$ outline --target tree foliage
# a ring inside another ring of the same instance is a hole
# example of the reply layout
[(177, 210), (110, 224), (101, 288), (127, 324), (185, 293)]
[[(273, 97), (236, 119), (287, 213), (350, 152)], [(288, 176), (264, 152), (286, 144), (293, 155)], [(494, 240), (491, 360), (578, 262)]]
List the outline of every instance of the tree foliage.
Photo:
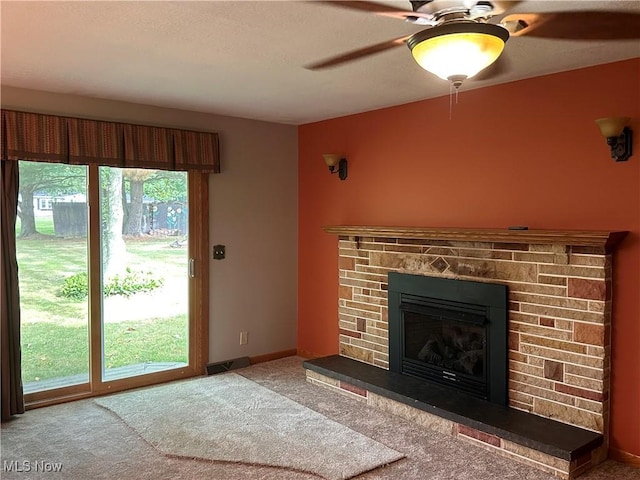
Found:
[(144, 199), (157, 203), (166, 203), (179, 201), (186, 202), (187, 194), (187, 175), (182, 173), (159, 170), (139, 169), (124, 169), (123, 173), (125, 198), (128, 194), (128, 203), (123, 204), (125, 216), (124, 229), (124, 235), (137, 236), (142, 235), (144, 227), (143, 219), (144, 215), (143, 204)]
[(187, 197), (187, 174), (176, 175), (176, 172), (160, 171), (156, 171), (155, 175), (147, 180), (144, 185), (144, 194), (153, 201), (158, 202), (186, 201)]
[(54, 163), (19, 161), (19, 193), (18, 214), (21, 226), (20, 237), (25, 237), (37, 234), (34, 212), (34, 195), (40, 194), (52, 197), (80, 193), (86, 195), (86, 183), (87, 169), (83, 166), (76, 166)]
[[(102, 223), (110, 232), (115, 225), (112, 217), (114, 213), (117, 219), (124, 213), (123, 233), (130, 235), (141, 235), (143, 228), (143, 199), (147, 198), (153, 202), (187, 202), (187, 175), (169, 171), (142, 169), (121, 169), (122, 175), (120, 191), (125, 201), (117, 202), (114, 196), (116, 187), (112, 182), (111, 174), (103, 173), (103, 180), (109, 184), (109, 188), (103, 188)], [(20, 172), (20, 199), (18, 209), (21, 227), (20, 236), (24, 237), (37, 234), (34, 212), (34, 197), (39, 194), (54, 198), (66, 195), (79, 194), (87, 195), (87, 167), (54, 163), (21, 161), (19, 166)], [(104, 168), (102, 172), (112, 170)], [(125, 200), (128, 194), (129, 202)]]
[(57, 163), (19, 161), (20, 190), (27, 189), (35, 193), (41, 194), (53, 197), (78, 193), (86, 194), (86, 183), (87, 167), (78, 165), (69, 165)]

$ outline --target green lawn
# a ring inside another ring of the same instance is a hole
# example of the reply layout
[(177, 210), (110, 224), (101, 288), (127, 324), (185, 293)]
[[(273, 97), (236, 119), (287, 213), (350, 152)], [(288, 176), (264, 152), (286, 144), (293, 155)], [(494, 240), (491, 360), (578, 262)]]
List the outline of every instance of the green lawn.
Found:
[[(37, 231), (50, 235), (17, 240), (21, 307), (21, 333), (23, 381), (27, 383), (88, 372), (88, 301), (67, 299), (59, 294), (65, 278), (87, 270), (87, 252), (86, 239), (60, 239), (53, 236), (53, 225), (51, 219), (37, 219)], [(109, 297), (104, 301), (105, 321), (104, 325), (105, 367), (111, 368), (148, 362), (187, 362), (187, 316), (181, 302), (186, 303), (186, 248), (170, 248), (173, 238), (143, 237), (127, 241), (127, 265), (135, 270), (153, 271), (155, 276), (164, 278), (164, 286), (157, 292), (136, 294), (128, 299)]]
[[(88, 331), (86, 325), (66, 326), (43, 322), (22, 324), (22, 370), (24, 383), (69, 376), (89, 372)], [(185, 317), (172, 317), (146, 321), (113, 323), (105, 325), (105, 368), (108, 369), (148, 362), (187, 362)]]

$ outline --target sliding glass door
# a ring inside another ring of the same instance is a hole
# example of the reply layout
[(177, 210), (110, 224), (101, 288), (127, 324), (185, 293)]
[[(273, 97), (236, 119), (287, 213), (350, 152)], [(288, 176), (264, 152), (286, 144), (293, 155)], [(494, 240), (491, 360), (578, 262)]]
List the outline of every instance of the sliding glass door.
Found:
[(166, 172), (144, 169), (124, 169), (100, 167), (101, 245), (101, 288), (103, 345), (102, 372), (103, 381), (121, 378), (187, 366), (188, 362), (188, 307), (189, 289), (188, 266), (188, 221), (187, 174), (183, 172)]
[(19, 197), (16, 236), (16, 250), (19, 268), (19, 282), (21, 313), (21, 339), (23, 387), (25, 393), (87, 383), (89, 379), (89, 332), (87, 280), (88, 276), (87, 167), (37, 162), (19, 162)]
[[(204, 218), (200, 208), (190, 209), (189, 176), (186, 172), (75, 166), (34, 162), (20, 162), (19, 222), (16, 231), (21, 309), (22, 372), (26, 400), (37, 401), (58, 396), (99, 393), (197, 374), (203, 365), (200, 350), (203, 328), (194, 321), (195, 315), (190, 306), (195, 304), (202, 312), (202, 302), (195, 302), (194, 290), (202, 292), (204, 268), (199, 268), (200, 278), (196, 278), (195, 257), (201, 256), (204, 244), (201, 239), (191, 242), (189, 214)], [(201, 193), (207, 183), (195, 176), (200, 189), (192, 190)], [(202, 233), (202, 225), (194, 231)], [(196, 244), (191, 255), (191, 244)]]

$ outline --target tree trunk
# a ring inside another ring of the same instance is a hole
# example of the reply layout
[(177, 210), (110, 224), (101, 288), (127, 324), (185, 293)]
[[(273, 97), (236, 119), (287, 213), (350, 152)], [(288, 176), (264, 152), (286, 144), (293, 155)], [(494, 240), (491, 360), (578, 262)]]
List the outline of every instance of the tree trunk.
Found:
[(121, 193), (123, 177), (121, 169), (113, 168), (103, 178), (103, 184), (105, 195), (105, 201), (106, 205), (103, 204), (104, 211), (103, 216), (105, 225), (103, 231), (103, 264), (105, 277), (111, 277), (116, 274), (125, 272), (126, 262), (126, 246), (122, 237), (123, 225), (123, 206)]
[(38, 234), (36, 229), (34, 209), (34, 193), (32, 189), (24, 188), (20, 190), (20, 195), (21, 199), (18, 210), (18, 216), (20, 219), (21, 227), (19, 237), (22, 238)]
[(144, 181), (141, 181), (130, 179), (130, 205), (127, 222), (125, 229), (125, 235), (139, 236), (142, 235), (143, 200), (143, 189)]

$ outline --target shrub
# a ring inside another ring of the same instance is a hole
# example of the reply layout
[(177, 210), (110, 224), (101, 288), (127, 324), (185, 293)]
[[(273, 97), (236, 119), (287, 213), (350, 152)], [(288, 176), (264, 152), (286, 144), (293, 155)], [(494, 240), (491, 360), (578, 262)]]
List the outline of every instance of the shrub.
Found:
[[(136, 293), (150, 291), (162, 286), (165, 281), (161, 278), (154, 278), (152, 272), (136, 272), (127, 267), (125, 275), (115, 275), (104, 283), (103, 288), (104, 296), (121, 295), (128, 297)], [(61, 295), (67, 298), (78, 300), (82, 300), (86, 298), (88, 294), (88, 278), (86, 273), (82, 272), (71, 276), (65, 279), (61, 291)]]
[(104, 286), (104, 296), (118, 295), (122, 295), (126, 297), (136, 293), (150, 291), (163, 286), (163, 278), (153, 278), (152, 272), (132, 272), (128, 267), (124, 276), (116, 275), (109, 280)]
[(63, 284), (61, 293), (64, 297), (77, 300), (82, 300), (88, 296), (88, 276), (84, 271), (73, 275), (65, 279)]

